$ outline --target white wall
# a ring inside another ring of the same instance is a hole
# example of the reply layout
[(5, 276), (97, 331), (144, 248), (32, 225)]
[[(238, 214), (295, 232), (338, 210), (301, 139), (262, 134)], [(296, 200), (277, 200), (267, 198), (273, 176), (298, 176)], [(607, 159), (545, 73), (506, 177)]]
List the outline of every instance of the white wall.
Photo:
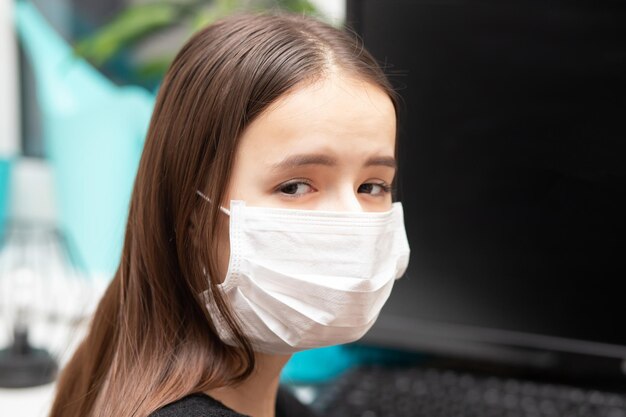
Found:
[(0, 120), (0, 157), (12, 156), (16, 154), (19, 145), (19, 110), (18, 91), (19, 87), (17, 65), (17, 50), (12, 18), (13, 0), (0, 0)]
[(327, 16), (331, 23), (336, 24), (341, 24), (344, 22), (346, 13), (346, 0), (309, 0), (326, 16)]

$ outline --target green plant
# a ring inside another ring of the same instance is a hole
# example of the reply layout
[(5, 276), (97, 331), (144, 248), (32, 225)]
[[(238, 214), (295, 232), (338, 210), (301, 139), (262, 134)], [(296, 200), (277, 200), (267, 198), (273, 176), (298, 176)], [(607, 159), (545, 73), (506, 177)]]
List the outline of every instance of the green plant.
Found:
[[(178, 35), (182, 34), (183, 38), (191, 36), (198, 29), (218, 19), (234, 12), (243, 10), (256, 11), (267, 9), (277, 9), (310, 14), (317, 14), (316, 9), (309, 0), (156, 0), (130, 5), (115, 16), (112, 20), (78, 43), (75, 48), (76, 53), (85, 58), (97, 67), (101, 68), (124, 55), (168, 31), (177, 31)], [(177, 48), (167, 48), (158, 55), (136, 58), (134, 63), (130, 67), (130, 78), (143, 84), (154, 82), (160, 80), (173, 59)]]

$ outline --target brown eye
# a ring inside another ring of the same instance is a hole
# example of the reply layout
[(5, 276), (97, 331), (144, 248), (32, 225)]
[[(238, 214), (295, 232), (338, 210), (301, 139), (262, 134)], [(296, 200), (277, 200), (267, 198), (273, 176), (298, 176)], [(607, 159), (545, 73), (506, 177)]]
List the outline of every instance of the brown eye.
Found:
[(389, 187), (384, 184), (370, 183), (366, 183), (359, 186), (358, 191), (359, 193), (363, 193), (368, 194), (375, 196), (380, 196), (385, 194), (389, 192)]
[(284, 194), (291, 196), (296, 196), (300, 195), (305, 194), (311, 191), (312, 187), (308, 184), (304, 182), (295, 182), (289, 183), (284, 185), (280, 187), (278, 191)]

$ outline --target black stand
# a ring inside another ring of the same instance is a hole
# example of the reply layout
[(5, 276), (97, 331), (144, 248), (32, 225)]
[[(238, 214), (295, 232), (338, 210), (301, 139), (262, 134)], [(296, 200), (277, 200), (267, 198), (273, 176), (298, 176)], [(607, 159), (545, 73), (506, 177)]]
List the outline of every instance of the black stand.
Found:
[(14, 331), (14, 338), (13, 345), (0, 351), (0, 388), (21, 388), (32, 387), (46, 384), (52, 382), (56, 375), (58, 368), (56, 362), (46, 350), (32, 347), (28, 341), (28, 334), (26, 329), (19, 329), (17, 325)]

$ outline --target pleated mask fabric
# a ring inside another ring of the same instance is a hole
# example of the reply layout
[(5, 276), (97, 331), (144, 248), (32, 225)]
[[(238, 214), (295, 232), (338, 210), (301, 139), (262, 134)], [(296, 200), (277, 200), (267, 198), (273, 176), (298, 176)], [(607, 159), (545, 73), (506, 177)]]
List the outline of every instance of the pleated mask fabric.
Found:
[[(225, 280), (219, 286), (228, 304), (241, 323), (244, 333), (258, 353), (289, 354), (302, 350), (352, 342), (359, 339), (371, 328), (390, 294), (395, 280), (403, 275), (408, 265), (410, 251), (405, 229), (401, 202), (393, 203), (391, 210), (384, 212), (339, 212), (259, 207), (248, 207), (245, 202), (233, 200), (230, 206), (230, 260)], [(215, 322), (220, 337), (226, 344), (234, 344), (234, 339), (207, 291), (204, 295), (208, 309)]]

